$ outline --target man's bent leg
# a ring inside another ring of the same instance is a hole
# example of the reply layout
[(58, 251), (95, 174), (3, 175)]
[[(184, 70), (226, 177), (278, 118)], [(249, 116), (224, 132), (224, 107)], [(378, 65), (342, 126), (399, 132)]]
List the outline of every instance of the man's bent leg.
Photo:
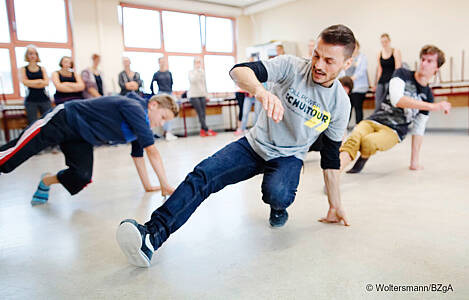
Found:
[(198, 164), (195, 168), (178, 187), (170, 198), (159, 208), (152, 213), (151, 220), (146, 223), (145, 226), (150, 234), (150, 240), (155, 250), (174, 232), (185, 223), (196, 209), (209, 195), (222, 189), (226, 186), (232, 184), (248, 179), (262, 172), (264, 160), (256, 154), (245, 138), (239, 140), (228, 145), (210, 157)]
[[(374, 132), (375, 131), (374, 126), (374, 122), (368, 120), (364, 120), (359, 123), (354, 129), (350, 135), (340, 148), (340, 152), (346, 152), (349, 154), (352, 161), (355, 160), (357, 154), (360, 149), (361, 142), (363, 137)], [(341, 165), (341, 168), (346, 167)]]
[(88, 185), (91, 181), (93, 168), (93, 146), (84, 140), (76, 139), (78, 140), (69, 141), (61, 144), (60, 147), (66, 159), (66, 165), (70, 168), (57, 172), (57, 180), (68, 190), (71, 195), (75, 195)]
[(64, 106), (58, 106), (42, 118), (38, 120), (24, 130), (18, 138), (0, 147), (0, 172), (5, 173), (9, 173), (28, 159), (48, 147), (56, 145), (66, 139), (68, 128), (65, 122), (65, 113), (62, 108)]
[(288, 214), (285, 209), (294, 201), (297, 189), (299, 183), (300, 173), (303, 163), (301, 160), (293, 156), (288, 157), (282, 157), (271, 160), (266, 163), (262, 185), (263, 201), (271, 206), (270, 224), (274, 227), (279, 227), (284, 225), (288, 218)]
[(395, 132), (390, 128), (384, 125), (376, 124), (376, 132), (368, 135), (362, 139), (361, 147), (360, 148), (361, 156), (364, 158), (368, 158), (373, 155), (378, 151), (385, 151), (390, 149), (398, 143), (399, 143), (399, 138), (396, 132)]

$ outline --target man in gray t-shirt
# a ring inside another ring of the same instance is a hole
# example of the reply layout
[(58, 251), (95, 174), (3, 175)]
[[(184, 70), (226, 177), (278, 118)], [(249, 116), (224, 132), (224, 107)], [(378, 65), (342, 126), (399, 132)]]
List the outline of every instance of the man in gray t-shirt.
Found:
[[(259, 174), (263, 174), (262, 191), (262, 199), (271, 209), (269, 221), (272, 227), (282, 227), (288, 219), (287, 207), (294, 201), (304, 158), (309, 148), (322, 132), (321, 166), (323, 170), (330, 206), (327, 216), (319, 221), (330, 223), (341, 223), (348, 224), (340, 199), (339, 182), (340, 170), (339, 148), (347, 126), (350, 110), (350, 102), (337, 77), (340, 72), (350, 66), (352, 53), (355, 47), (355, 39), (351, 30), (343, 25), (334, 25), (321, 32), (312, 59), (303, 59), (283, 55), (267, 61), (238, 64), (230, 72), (231, 77), (241, 89), (255, 96), (262, 104), (264, 109), (261, 113), (255, 127), (243, 138), (228, 145), (196, 166), (174, 193), (163, 205), (152, 213), (151, 220), (142, 225), (133, 220), (124, 220), (118, 228), (117, 237), (118, 243), (131, 264), (144, 267), (149, 266), (153, 252), (174, 232), (185, 223), (198, 206), (212, 193), (216, 192), (228, 185), (240, 182)], [(273, 85), (269, 92), (263, 87), (262, 82), (269, 82)]]
[(267, 81), (272, 83), (271, 93), (279, 99), (284, 110), (282, 122), (278, 123), (267, 116), (267, 111), (263, 110), (260, 114), (256, 125), (247, 135), (247, 140), (256, 153), (260, 155), (266, 161), (280, 157), (294, 156), (302, 161), (310, 147), (322, 132), (332, 141), (341, 141), (348, 122), (348, 116), (350, 109), (350, 101), (345, 91), (338, 80), (334, 79), (329, 86), (325, 87), (313, 81), (311, 74), (312, 70), (312, 60), (286, 55), (282, 55), (267, 61), (262, 62), (268, 75)]

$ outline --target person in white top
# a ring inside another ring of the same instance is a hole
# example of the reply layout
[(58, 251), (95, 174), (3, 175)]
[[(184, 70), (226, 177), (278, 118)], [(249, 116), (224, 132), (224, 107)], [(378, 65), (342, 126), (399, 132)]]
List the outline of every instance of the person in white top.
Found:
[(207, 127), (206, 122), (206, 100), (208, 95), (206, 86), (205, 73), (202, 67), (202, 63), (201, 58), (197, 57), (194, 60), (194, 69), (189, 72), (189, 77), (190, 87), (188, 93), (188, 97), (192, 105), (196, 111), (198, 116), (201, 127), (200, 136), (204, 137), (209, 136), (215, 136), (217, 133)]

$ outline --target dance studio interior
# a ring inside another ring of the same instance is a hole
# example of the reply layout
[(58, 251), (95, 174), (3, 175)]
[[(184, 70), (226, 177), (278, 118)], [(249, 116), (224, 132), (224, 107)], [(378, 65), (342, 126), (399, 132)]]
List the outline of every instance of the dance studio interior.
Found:
[(0, 0), (0, 299), (469, 299), (469, 17), (469, 1), (446, 1), (239, 0)]

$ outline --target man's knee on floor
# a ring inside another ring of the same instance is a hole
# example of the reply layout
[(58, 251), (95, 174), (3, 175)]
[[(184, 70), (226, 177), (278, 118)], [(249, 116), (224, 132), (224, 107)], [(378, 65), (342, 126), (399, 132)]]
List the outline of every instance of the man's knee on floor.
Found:
[(271, 183), (262, 185), (262, 192), (263, 196), (262, 198), (264, 202), (271, 205), (275, 209), (284, 209), (288, 207), (294, 200), (295, 196), (295, 192), (288, 189), (284, 184), (277, 182), (273, 182)]

